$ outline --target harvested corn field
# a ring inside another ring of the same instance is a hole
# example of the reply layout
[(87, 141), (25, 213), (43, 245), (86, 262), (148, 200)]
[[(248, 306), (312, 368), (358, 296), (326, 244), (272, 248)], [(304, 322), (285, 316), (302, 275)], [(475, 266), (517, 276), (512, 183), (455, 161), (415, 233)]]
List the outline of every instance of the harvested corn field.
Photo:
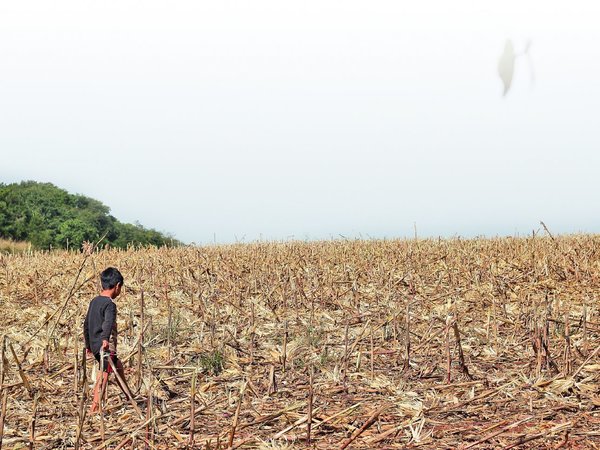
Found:
[[(454, 240), (292, 242), (163, 249), (93, 250), (0, 256), (0, 317), (2, 345), (1, 449), (108, 448), (290, 449), (397, 448), (483, 449), (538, 448), (600, 448), (600, 321), (597, 295), (600, 287), (600, 236), (582, 236)], [(119, 354), (137, 401), (129, 403), (116, 386), (110, 384), (102, 413), (88, 414), (95, 361), (85, 357), (82, 324), (89, 301), (99, 290), (98, 273), (108, 265), (120, 268), (126, 285), (118, 300)]]

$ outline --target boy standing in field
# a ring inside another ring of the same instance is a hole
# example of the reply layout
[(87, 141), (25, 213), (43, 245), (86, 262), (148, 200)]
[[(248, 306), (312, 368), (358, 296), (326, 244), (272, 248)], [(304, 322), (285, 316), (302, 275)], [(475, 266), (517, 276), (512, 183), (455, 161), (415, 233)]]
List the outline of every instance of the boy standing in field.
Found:
[[(104, 373), (100, 372), (94, 389), (94, 396), (91, 408), (92, 412), (96, 410), (101, 399), (100, 398), (105, 389), (108, 378), (108, 374), (112, 372), (112, 367), (108, 360), (109, 357), (117, 371), (117, 383), (128, 399), (132, 399), (130, 391), (125, 381), (122, 362), (117, 357), (117, 309), (113, 300), (117, 298), (121, 292), (124, 280), (120, 272), (116, 268), (110, 267), (101, 272), (102, 292), (90, 302), (87, 314), (84, 323), (84, 334), (86, 348), (103, 367)], [(104, 354), (104, 361), (100, 362), (102, 354)]]

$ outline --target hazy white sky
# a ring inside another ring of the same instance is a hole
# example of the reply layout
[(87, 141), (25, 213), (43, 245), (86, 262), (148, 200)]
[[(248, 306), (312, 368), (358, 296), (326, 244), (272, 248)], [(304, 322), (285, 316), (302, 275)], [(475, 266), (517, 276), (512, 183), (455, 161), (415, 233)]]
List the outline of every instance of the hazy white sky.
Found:
[[(543, 219), (554, 232), (600, 232), (599, 186), (600, 152), (600, 2), (592, 1), (344, 1), (168, 1), (0, 0), (0, 182), (28, 179), (51, 182), (70, 191), (88, 195), (108, 204), (117, 218), (166, 231), (189, 243), (258, 239), (412, 236), (415, 221), (420, 236), (525, 234), (538, 227)], [(518, 58), (511, 92), (504, 98), (496, 66), (508, 37), (520, 52), (530, 38), (535, 77), (533, 83), (525, 57)]]

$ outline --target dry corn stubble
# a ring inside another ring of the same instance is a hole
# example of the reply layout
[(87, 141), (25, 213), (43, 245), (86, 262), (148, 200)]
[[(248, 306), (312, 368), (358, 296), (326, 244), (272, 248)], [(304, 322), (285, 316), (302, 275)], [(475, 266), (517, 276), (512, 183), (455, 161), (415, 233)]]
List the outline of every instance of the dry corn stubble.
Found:
[[(96, 270), (109, 265), (119, 267), (126, 279), (126, 288), (119, 300), (119, 352), (140, 401), (143, 417), (110, 385), (104, 412), (104, 433), (107, 447), (184, 448), (192, 442), (196, 448), (309, 448), (341, 448), (507, 448), (600, 447), (600, 322), (596, 297), (600, 283), (600, 237), (577, 234), (573, 236), (462, 240), (356, 241), (265, 243), (194, 248), (107, 250), (93, 252), (83, 266), (79, 282), (62, 311), (85, 255), (60, 252), (3, 255), (0, 270), (0, 335), (6, 334), (0, 399), (6, 398), (1, 449), (33, 448), (101, 448), (100, 417), (82, 415), (83, 380), (92, 380), (93, 364), (74, 370), (82, 344), (82, 321), (89, 301), (97, 292)], [(60, 309), (59, 321), (47, 320)], [(11, 344), (22, 370), (12, 355)]]

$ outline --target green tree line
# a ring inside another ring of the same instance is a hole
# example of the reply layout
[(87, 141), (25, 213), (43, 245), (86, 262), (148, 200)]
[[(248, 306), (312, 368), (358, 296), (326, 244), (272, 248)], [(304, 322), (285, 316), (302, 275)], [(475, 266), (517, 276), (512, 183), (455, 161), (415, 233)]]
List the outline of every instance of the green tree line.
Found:
[(79, 194), (72, 194), (49, 183), (42, 183), (31, 181), (25, 181), (20, 183), (6, 184), (0, 182), (0, 238), (29, 242), (38, 249), (60, 248), (73, 247), (80, 247), (84, 241), (95, 241), (106, 234), (103, 242), (115, 247), (124, 248), (131, 244), (160, 246), (167, 245), (179, 245), (179, 242), (164, 234), (155, 230), (146, 228), (139, 224), (122, 223), (110, 214), (110, 208), (99, 201)]

